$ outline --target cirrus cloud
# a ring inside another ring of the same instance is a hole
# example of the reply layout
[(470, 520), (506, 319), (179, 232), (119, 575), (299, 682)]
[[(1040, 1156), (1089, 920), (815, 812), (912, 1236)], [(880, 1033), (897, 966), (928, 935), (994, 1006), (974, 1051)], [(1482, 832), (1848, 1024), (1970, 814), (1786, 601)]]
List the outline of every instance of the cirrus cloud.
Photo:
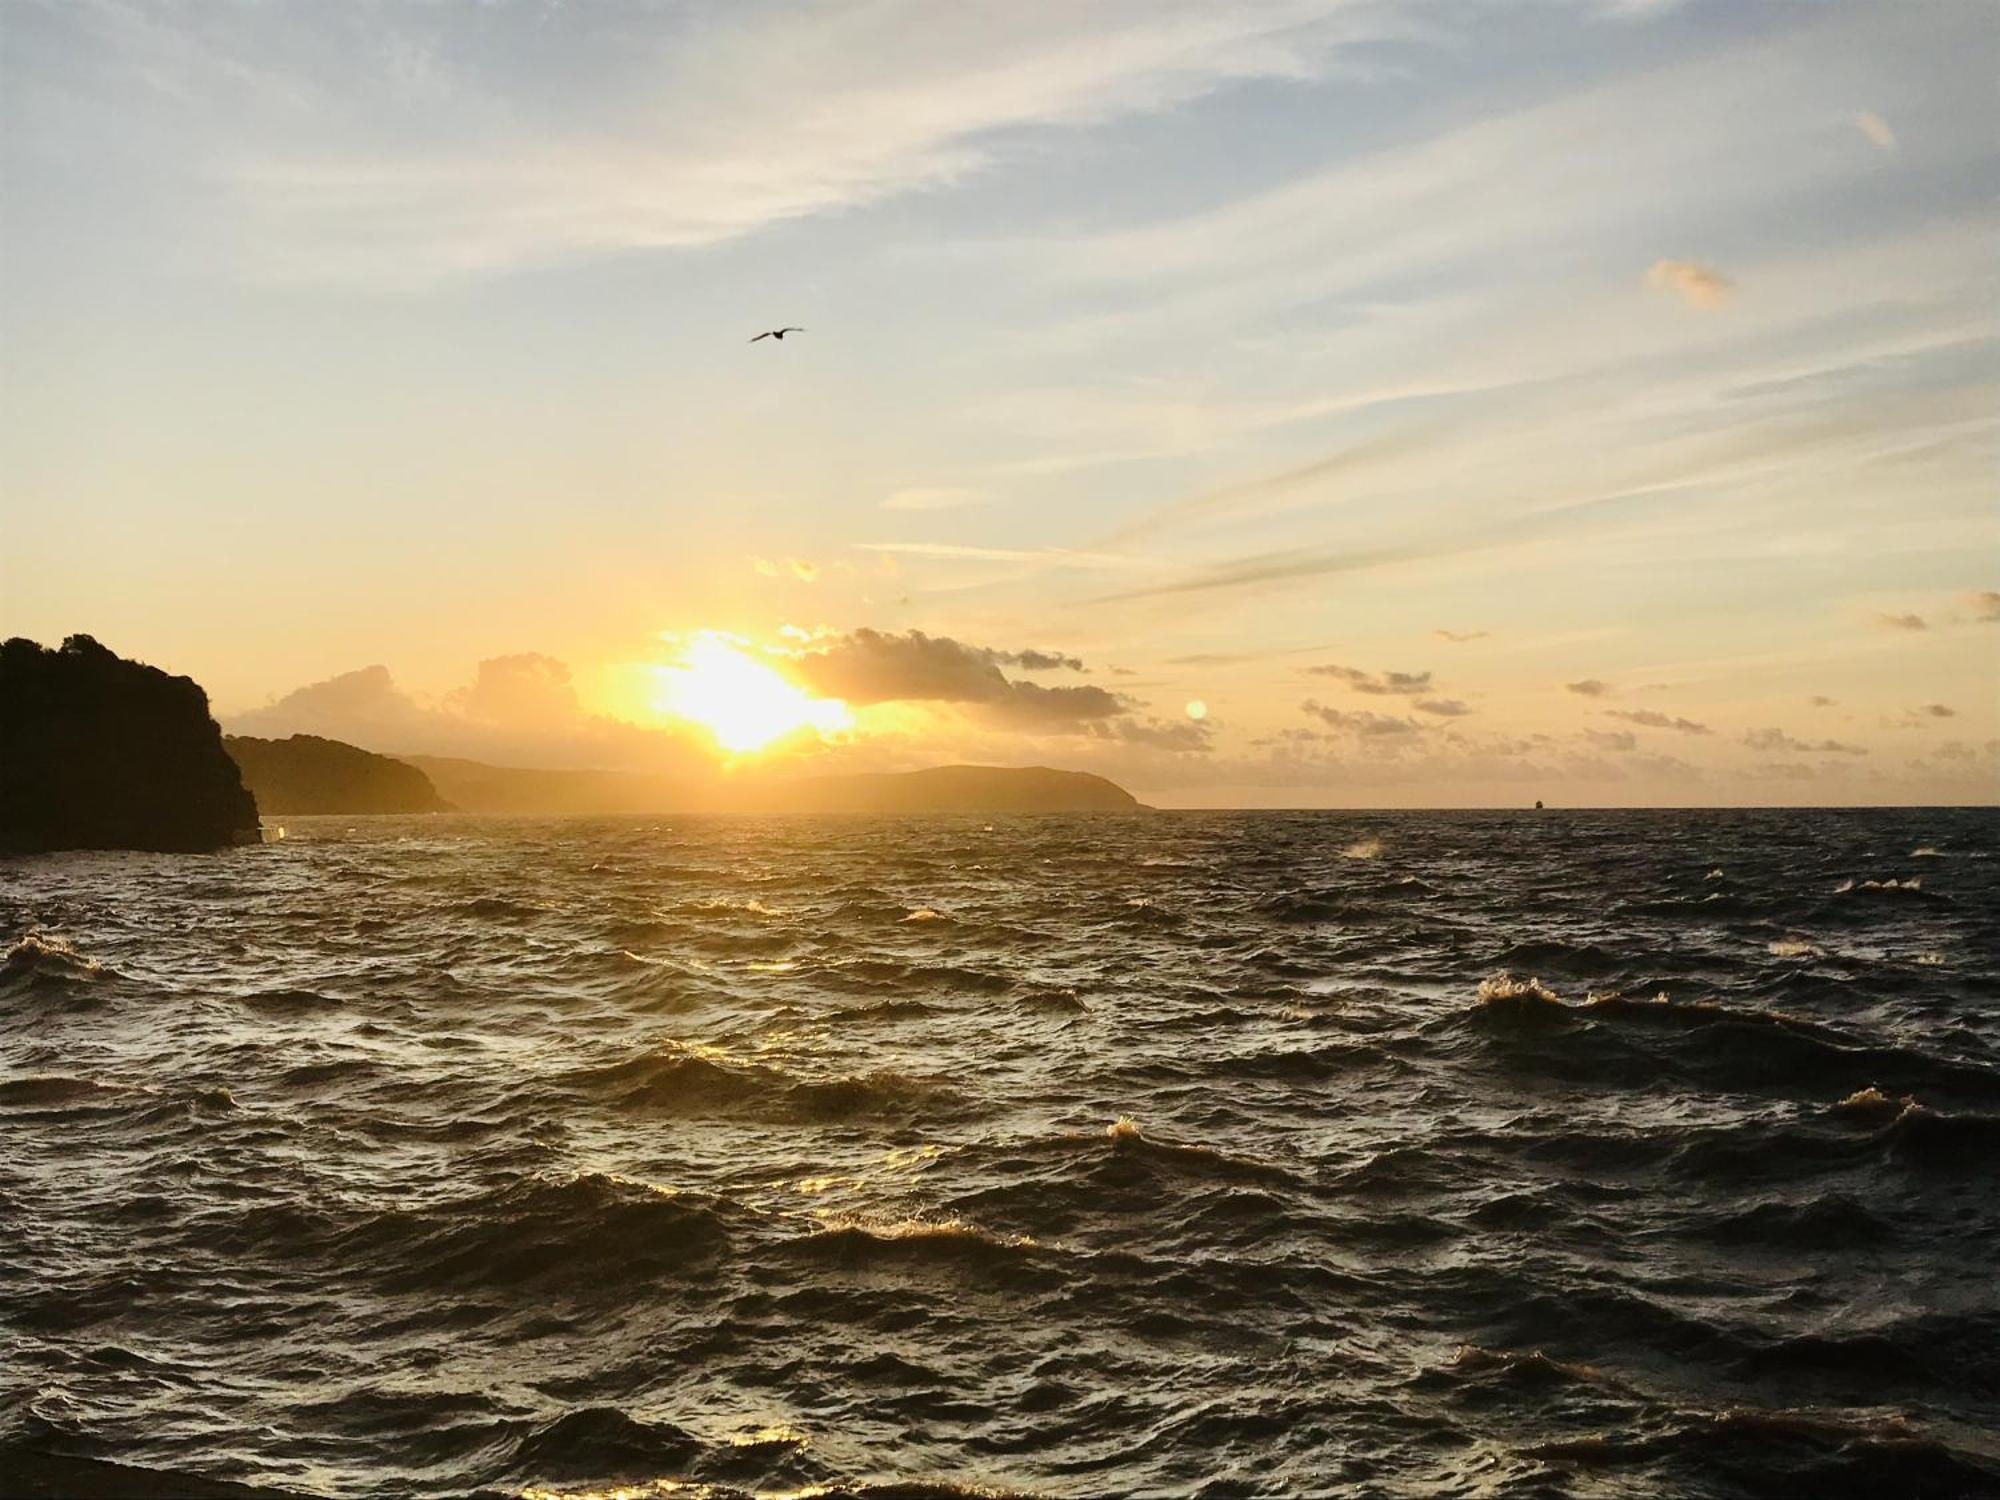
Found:
[(1330, 728), (1359, 736), (1365, 739), (1395, 738), (1423, 733), (1423, 726), (1415, 720), (1367, 711), (1345, 711), (1322, 705), (1308, 698), (1301, 706), (1301, 710)]
[(1768, 753), (1821, 753), (1865, 756), (1870, 752), (1864, 747), (1827, 738), (1814, 742), (1800, 740), (1775, 727), (1746, 731), (1741, 741), (1747, 748)]
[(1734, 281), (1712, 267), (1688, 260), (1661, 259), (1649, 269), (1646, 279), (1651, 288), (1678, 294), (1689, 306), (1705, 311), (1719, 307), (1734, 290)]
[(1305, 667), (1307, 674), (1333, 678), (1343, 682), (1354, 691), (1374, 695), (1416, 696), (1431, 691), (1433, 674), (1429, 671), (1419, 672), (1387, 671), (1371, 673), (1355, 667), (1332, 664)]
[(1855, 128), (1873, 144), (1884, 151), (1894, 151), (1899, 143), (1893, 129), (1883, 116), (1873, 111), (1861, 111), (1852, 118)]
[(1708, 725), (1683, 717), (1672, 716), (1653, 710), (1606, 710), (1607, 715), (1642, 727), (1668, 730), (1693, 735), (1708, 735), (1712, 732)]

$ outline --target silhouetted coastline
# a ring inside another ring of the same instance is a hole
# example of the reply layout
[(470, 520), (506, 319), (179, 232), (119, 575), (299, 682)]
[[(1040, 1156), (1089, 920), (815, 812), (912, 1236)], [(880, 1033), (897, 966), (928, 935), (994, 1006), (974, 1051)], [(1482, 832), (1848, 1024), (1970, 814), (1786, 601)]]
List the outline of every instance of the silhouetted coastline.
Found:
[(404, 814), (454, 811), (423, 771), (405, 761), (368, 751), (344, 742), (306, 734), (295, 734), (281, 740), (245, 736), (225, 736), (223, 745), (239, 768), (260, 809), (267, 814)]
[(226, 751), (203, 689), (191, 679), (120, 657), (87, 635), (72, 635), (56, 650), (21, 637), (0, 644), (0, 851), (25, 852), (78, 848), (200, 852), (258, 839), (257, 805)]
[(678, 778), (612, 770), (513, 768), (453, 757), (412, 755), (399, 758), (425, 773), (441, 795), (463, 812), (508, 815), (605, 815), (690, 812), (875, 813), (880, 815), (1129, 812), (1145, 806), (1123, 787), (1095, 774), (1044, 767), (944, 766), (908, 771), (791, 778), (757, 771), (696, 785)]

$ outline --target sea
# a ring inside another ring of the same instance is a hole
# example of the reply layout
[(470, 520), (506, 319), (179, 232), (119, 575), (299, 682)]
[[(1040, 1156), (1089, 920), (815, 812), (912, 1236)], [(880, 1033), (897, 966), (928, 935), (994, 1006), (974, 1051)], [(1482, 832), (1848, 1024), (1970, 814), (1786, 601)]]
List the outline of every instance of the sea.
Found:
[(1910, 810), (1174, 813), (988, 818), (287, 819), (285, 839), (208, 857), (79, 852), (0, 861), (0, 1444), (314, 1496), (1372, 1496), (1977, 1496), (2000, 1492), (2000, 811)]

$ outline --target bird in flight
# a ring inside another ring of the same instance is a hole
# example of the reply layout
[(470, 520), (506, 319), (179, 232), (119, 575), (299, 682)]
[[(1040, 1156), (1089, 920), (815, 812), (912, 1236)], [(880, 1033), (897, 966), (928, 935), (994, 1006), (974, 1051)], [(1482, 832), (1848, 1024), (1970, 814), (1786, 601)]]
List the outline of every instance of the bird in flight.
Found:
[(769, 330), (758, 334), (748, 341), (753, 343), (766, 338), (770, 338), (782, 341), (787, 333), (807, 331), (800, 327), (788, 326), (773, 330)]

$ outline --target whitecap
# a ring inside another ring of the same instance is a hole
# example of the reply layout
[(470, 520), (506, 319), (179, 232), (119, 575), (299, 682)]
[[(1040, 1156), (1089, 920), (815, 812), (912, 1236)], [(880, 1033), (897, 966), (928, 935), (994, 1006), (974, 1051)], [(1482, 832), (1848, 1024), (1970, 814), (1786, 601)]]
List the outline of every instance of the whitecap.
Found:
[(1536, 1000), (1551, 1004), (1561, 1004), (1560, 998), (1541, 983), (1538, 978), (1520, 979), (1506, 973), (1483, 979), (1478, 986), (1477, 999), (1481, 1004), (1494, 1004), (1520, 1000)]

